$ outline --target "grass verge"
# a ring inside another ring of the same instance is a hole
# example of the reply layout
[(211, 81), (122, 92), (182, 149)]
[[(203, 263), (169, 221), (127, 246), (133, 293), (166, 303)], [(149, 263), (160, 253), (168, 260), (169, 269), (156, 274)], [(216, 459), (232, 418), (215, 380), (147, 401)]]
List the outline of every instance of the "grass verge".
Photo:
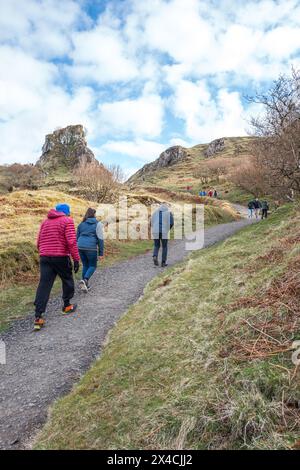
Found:
[[(149, 284), (141, 301), (131, 307), (112, 331), (102, 355), (69, 395), (56, 402), (52, 409), (50, 419), (36, 440), (36, 448), (45, 449), (286, 449), (299, 446), (300, 399), (299, 372), (291, 360), (291, 347), (293, 340), (299, 338), (299, 287), (291, 282), (300, 276), (300, 207), (283, 207), (268, 220), (250, 227), (220, 244), (193, 254), (188, 261), (168, 270)], [(278, 285), (283, 289), (282, 279), (286, 279), (282, 302), (278, 301)]]

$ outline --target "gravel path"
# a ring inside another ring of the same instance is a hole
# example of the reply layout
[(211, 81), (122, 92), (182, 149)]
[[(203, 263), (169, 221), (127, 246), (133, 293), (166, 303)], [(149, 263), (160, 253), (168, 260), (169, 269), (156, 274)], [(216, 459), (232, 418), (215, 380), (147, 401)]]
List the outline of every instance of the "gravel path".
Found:
[[(67, 393), (98, 356), (107, 333), (128, 307), (139, 299), (146, 284), (163, 269), (153, 267), (151, 252), (111, 266), (97, 271), (93, 279), (93, 288), (88, 295), (77, 293), (75, 299), (78, 303), (78, 310), (73, 316), (62, 316), (60, 312), (61, 306), (60, 298), (53, 299), (48, 307), (46, 328), (38, 333), (32, 331), (33, 316), (17, 322), (5, 333), (0, 337), (5, 341), (7, 354), (7, 365), (0, 365), (0, 449), (26, 449), (30, 440), (46, 421), (48, 408), (54, 400)], [(205, 232), (205, 246), (209, 246), (230, 236), (251, 222), (246, 219), (209, 228)], [(168, 263), (172, 265), (182, 260), (189, 252), (185, 252), (185, 242), (179, 240), (170, 243)]]

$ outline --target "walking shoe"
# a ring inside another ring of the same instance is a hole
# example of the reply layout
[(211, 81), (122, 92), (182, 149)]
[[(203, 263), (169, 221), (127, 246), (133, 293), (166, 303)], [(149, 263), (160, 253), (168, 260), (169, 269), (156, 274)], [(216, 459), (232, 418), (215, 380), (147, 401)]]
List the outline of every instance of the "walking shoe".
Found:
[(87, 293), (89, 289), (87, 280), (81, 280), (79, 284), (79, 287), (81, 290), (82, 291), (86, 293)]
[(161, 267), (166, 267), (169, 265), (165, 262), (162, 262), (161, 265)]
[(153, 256), (154, 265), (157, 266), (159, 265), (158, 261), (157, 256)]
[(69, 314), (75, 312), (77, 308), (77, 304), (70, 304), (70, 305), (63, 308), (62, 311), (63, 314)]
[(90, 289), (89, 283), (88, 279), (85, 279), (81, 281), (81, 290), (85, 292), (86, 294)]
[(40, 317), (41, 318), (36, 318), (34, 322), (34, 331), (40, 331), (43, 326), (45, 325), (45, 321), (44, 319)]

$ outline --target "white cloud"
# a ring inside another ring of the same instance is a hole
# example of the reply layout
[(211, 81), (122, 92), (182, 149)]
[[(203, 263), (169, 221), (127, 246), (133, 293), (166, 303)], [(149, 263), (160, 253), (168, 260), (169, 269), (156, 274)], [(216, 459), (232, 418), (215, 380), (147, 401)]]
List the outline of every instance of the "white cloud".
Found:
[(214, 36), (213, 31), (209, 23), (202, 18), (199, 13), (200, 2), (196, 0), (174, 0), (170, 2), (160, 2), (159, 8), (153, 8), (152, 12), (145, 21), (144, 37), (148, 45), (162, 52), (168, 53), (175, 61), (193, 64), (206, 56), (206, 51), (209, 46), (210, 50), (214, 45)]
[(236, 21), (237, 23), (246, 25), (261, 29), (267, 29), (269, 26), (280, 23), (287, 20), (292, 23), (295, 18), (296, 21), (295, 15), (298, 4), (299, 8), (299, 0), (260, 0), (259, 3), (256, 1), (241, 2), (235, 1), (231, 1), (233, 10), (235, 11)]
[(23, 162), (29, 161), (33, 162), (38, 158), (45, 134), (51, 132), (58, 126), (81, 123), (93, 131), (93, 121), (91, 117), (91, 109), (93, 101), (93, 93), (91, 89), (86, 87), (79, 87), (69, 94), (55, 83), (58, 76), (58, 70), (55, 65), (35, 59), (21, 51), (14, 48), (0, 47), (0, 61), (2, 65), (0, 72), (0, 114), (1, 118), (0, 131), (0, 163), (7, 163), (16, 161)]
[(285, 58), (300, 50), (300, 35), (299, 28), (286, 26), (280, 26), (267, 32), (263, 39), (262, 48), (266, 53), (269, 57), (277, 59), (285, 60)]
[(238, 92), (231, 92), (221, 88), (214, 99), (204, 81), (200, 81), (196, 83), (182, 79), (175, 87), (174, 92), (174, 97), (172, 101), (173, 111), (177, 117), (184, 120), (186, 136), (196, 143), (203, 142), (207, 142), (215, 138), (224, 136), (245, 135), (245, 123), (243, 119), (244, 110)]
[(89, 129), (92, 129), (92, 121), (90, 117), (89, 110), (91, 99), (89, 90), (85, 89), (78, 89), (73, 95), (69, 95), (58, 89), (53, 88), (49, 90), (52, 96), (46, 97), (39, 97), (35, 107), (26, 111), (16, 115), (0, 125), (0, 139), (1, 143), (0, 152), (0, 160), (1, 164), (5, 163), (20, 162), (35, 162), (37, 158), (41, 155), (41, 148), (46, 134), (52, 132), (57, 127), (64, 127), (68, 125), (81, 123)]
[(125, 155), (129, 156), (130, 158), (137, 159), (147, 162), (151, 161), (157, 158), (161, 152), (162, 152), (166, 149), (166, 145), (162, 144), (152, 141), (141, 139), (137, 139), (134, 141), (128, 141), (124, 140), (120, 141), (109, 141), (100, 147), (99, 152), (100, 159), (102, 152), (107, 153), (108, 152)]
[(145, 47), (171, 57), (173, 64), (163, 68), (168, 80), (177, 78), (179, 80), (186, 78), (201, 79), (206, 76), (228, 73), (238, 76), (238, 81), (246, 83), (255, 80), (267, 81), (276, 78), (278, 73), (286, 69), (286, 63), (299, 48), (299, 43), (300, 5), (298, 0), (269, 0), (241, 2), (237, 0), (224, 0), (220, 2), (202, 2), (198, 0), (171, 0), (167, 2), (156, 0), (150, 7), (135, 0), (133, 11), (129, 19), (128, 34)]
[(159, 95), (147, 94), (135, 99), (128, 99), (101, 104), (99, 107), (99, 117), (98, 121), (99, 129), (99, 133), (108, 134), (118, 136), (132, 134), (136, 136), (153, 137), (159, 136), (162, 130), (163, 123), (164, 107), (163, 101)]
[(103, 25), (98, 25), (94, 30), (78, 32), (73, 35), (74, 49), (71, 56), (75, 64), (70, 68), (69, 73), (77, 78), (77, 80), (88, 80), (93, 82), (108, 83), (118, 81), (128, 81), (138, 76), (138, 70), (135, 61), (127, 55), (125, 44), (119, 31), (110, 27)]
[(80, 21), (81, 26), (87, 24), (87, 18), (80, 6), (75, 0), (65, 0), (62, 2), (55, 0), (43, 0), (39, 1), (33, 0), (1, 0), (0, 5), (0, 41), (6, 41), (13, 45), (18, 46), (37, 57), (49, 58), (65, 56), (71, 49), (71, 45), (70, 32), (76, 25)]
[[(178, 144), (186, 146), (226, 135), (244, 134), (248, 124), (243, 120), (251, 109), (242, 107), (241, 94), (247, 89), (248, 95), (262, 85), (266, 86), (282, 72), (288, 72), (290, 64), (299, 65), (300, 35), (300, 0), (223, 0), (219, 3), (215, 0), (154, 0), (147, 2), (128, 0), (121, 2), (108, 1), (108, 7), (96, 18), (88, 18), (85, 12), (86, 1), (80, 0), (0, 0), (0, 116), (1, 162), (34, 161), (39, 155), (45, 134), (60, 126), (81, 122), (89, 129), (89, 143), (105, 152), (106, 160), (115, 153), (140, 161), (155, 158), (165, 146), (154, 141), (167, 142), (166, 146)], [(178, 131), (178, 118), (183, 124), (182, 136)], [(104, 137), (109, 140), (101, 146)]]

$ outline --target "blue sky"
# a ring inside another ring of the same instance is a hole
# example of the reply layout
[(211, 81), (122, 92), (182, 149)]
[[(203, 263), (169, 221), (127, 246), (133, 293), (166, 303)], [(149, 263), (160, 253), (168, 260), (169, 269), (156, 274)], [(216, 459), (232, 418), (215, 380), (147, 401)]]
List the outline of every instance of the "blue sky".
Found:
[(281, 73), (288, 73), (291, 66), (299, 67), (300, 35), (300, 1), (296, 0), (150, 0), (0, 0), (0, 163), (35, 162), (40, 155), (45, 134), (65, 125), (81, 123), (86, 127), (88, 143), (100, 161), (119, 164), (130, 174), (147, 162), (156, 158), (166, 147), (177, 144), (188, 146), (209, 141), (222, 136), (246, 135), (250, 115), (259, 113), (259, 108), (246, 103), (243, 96), (265, 88)]

